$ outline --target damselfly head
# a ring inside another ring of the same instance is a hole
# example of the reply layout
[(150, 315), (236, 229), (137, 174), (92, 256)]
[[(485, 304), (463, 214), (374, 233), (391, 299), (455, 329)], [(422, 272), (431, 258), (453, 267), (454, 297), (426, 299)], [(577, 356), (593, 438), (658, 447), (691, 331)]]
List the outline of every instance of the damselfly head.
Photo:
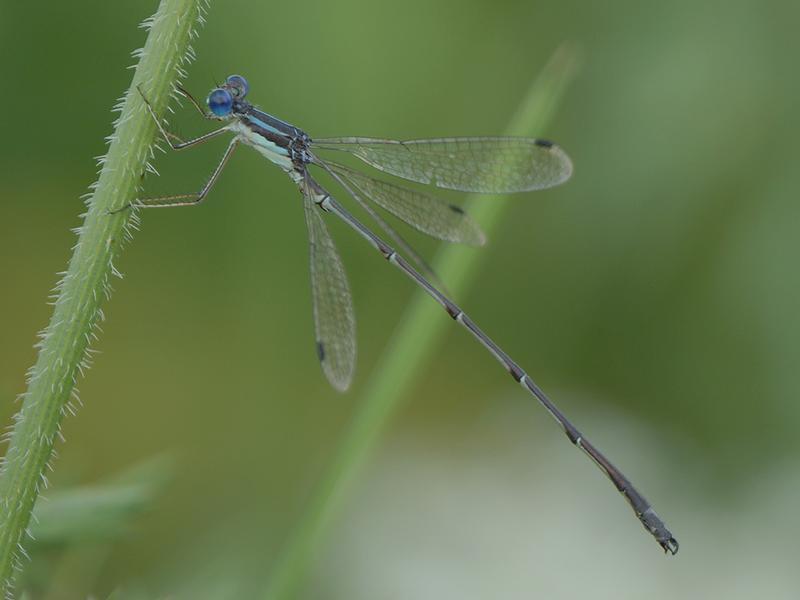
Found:
[(234, 100), (230, 91), (224, 88), (218, 88), (211, 91), (207, 99), (207, 104), (210, 111), (215, 115), (219, 117), (225, 117), (229, 115), (232, 109)]
[(212, 113), (219, 117), (225, 117), (229, 115), (237, 103), (243, 102), (249, 90), (249, 86), (247, 82), (242, 76), (236, 75), (230, 75), (221, 86), (212, 90), (207, 99), (207, 104)]
[(239, 75), (235, 75), (228, 76), (223, 87), (228, 90), (229, 90), (234, 99), (241, 101), (248, 94), (249, 86), (245, 78)]

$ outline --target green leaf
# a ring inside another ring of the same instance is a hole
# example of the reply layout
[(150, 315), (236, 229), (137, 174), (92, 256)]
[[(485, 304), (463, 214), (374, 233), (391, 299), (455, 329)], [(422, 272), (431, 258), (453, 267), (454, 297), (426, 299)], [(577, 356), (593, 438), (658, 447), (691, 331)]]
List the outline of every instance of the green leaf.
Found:
[(32, 524), (32, 534), (37, 544), (64, 544), (77, 541), (94, 540), (105, 540), (118, 537), (128, 532), (132, 520), (150, 506), (168, 479), (171, 469), (170, 462), (162, 458), (144, 463), (104, 484), (85, 485), (49, 494), (46, 500), (37, 503)]

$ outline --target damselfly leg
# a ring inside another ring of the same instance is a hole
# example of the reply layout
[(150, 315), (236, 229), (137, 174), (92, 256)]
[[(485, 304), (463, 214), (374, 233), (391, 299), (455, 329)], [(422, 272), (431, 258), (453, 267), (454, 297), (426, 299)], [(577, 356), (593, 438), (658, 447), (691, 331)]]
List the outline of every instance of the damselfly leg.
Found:
[[(235, 137), (229, 144), (220, 161), (205, 184), (198, 192), (137, 199), (137, 200), (118, 209), (109, 212), (109, 214), (116, 214), (134, 207), (143, 207), (159, 208), (196, 205), (202, 202), (216, 182), (219, 176), (239, 142)], [(166, 130), (155, 113), (149, 101), (141, 89), (137, 88), (146, 106), (149, 113), (162, 136), (172, 149), (176, 151), (196, 146), (206, 142), (228, 131), (228, 127), (224, 127), (185, 141), (177, 135)], [(190, 98), (193, 104), (205, 115), (193, 97), (182, 91)], [(216, 120), (220, 119), (216, 117), (210, 117)]]

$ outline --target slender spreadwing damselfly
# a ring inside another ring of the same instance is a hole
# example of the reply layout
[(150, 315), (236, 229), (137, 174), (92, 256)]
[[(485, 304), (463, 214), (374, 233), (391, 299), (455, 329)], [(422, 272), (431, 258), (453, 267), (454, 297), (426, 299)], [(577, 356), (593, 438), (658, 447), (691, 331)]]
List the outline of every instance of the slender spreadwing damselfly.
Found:
[[(459, 207), (428, 194), (369, 176), (320, 155), (326, 152), (347, 154), (382, 172), (414, 182), (462, 192), (505, 193), (524, 192), (556, 186), (571, 177), (572, 165), (564, 151), (553, 143), (539, 139), (512, 137), (474, 137), (427, 139), (404, 141), (357, 137), (311, 139), (304, 131), (256, 108), (246, 100), (248, 85), (244, 78), (234, 74), (207, 96), (207, 112), (187, 91), (177, 88), (206, 119), (224, 122), (221, 128), (185, 141), (165, 129), (141, 90), (145, 103), (161, 134), (174, 150), (192, 147), (224, 134), (234, 135), (216, 168), (200, 192), (136, 200), (135, 207), (167, 207), (197, 205), (205, 198), (239, 144), (251, 146), (287, 174), (301, 191), (310, 246), (310, 267), (317, 354), (328, 381), (340, 392), (349, 387), (354, 369), (356, 352), (355, 321), (351, 297), (343, 266), (323, 218), (331, 214), (344, 222), (443, 307), (449, 316), (461, 325), (501, 363), (517, 383), (540, 402), (563, 429), (570, 441), (584, 451), (601, 469), (630, 504), (639, 520), (666, 552), (677, 553), (678, 543), (647, 501), (628, 479), (564, 416), (527, 373), (460, 308), (430, 281), (435, 279), (426, 264), (373, 207), (372, 203), (422, 232), (439, 239), (475, 245), (483, 244), (484, 236), (477, 224)], [(353, 215), (314, 179), (309, 168), (316, 167), (329, 175), (392, 239), (398, 247), (418, 265), (419, 270)]]

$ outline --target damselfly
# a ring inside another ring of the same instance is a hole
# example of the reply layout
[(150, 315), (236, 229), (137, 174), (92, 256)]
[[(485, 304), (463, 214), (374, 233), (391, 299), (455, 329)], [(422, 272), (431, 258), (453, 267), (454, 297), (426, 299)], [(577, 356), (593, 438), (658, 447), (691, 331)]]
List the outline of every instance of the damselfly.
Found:
[(424, 263), (371, 205), (376, 205), (422, 232), (447, 241), (479, 245), (485, 240), (480, 228), (458, 207), (428, 194), (369, 176), (319, 155), (322, 150), (349, 154), (378, 170), (411, 181), (464, 192), (505, 193), (532, 191), (558, 185), (569, 178), (573, 167), (567, 155), (556, 144), (540, 139), (505, 137), (475, 137), (428, 139), (405, 141), (357, 137), (311, 139), (304, 131), (256, 108), (246, 100), (249, 85), (243, 77), (234, 74), (207, 96), (208, 113), (186, 90), (178, 89), (206, 119), (225, 122), (223, 127), (186, 141), (166, 130), (142, 92), (145, 103), (161, 134), (175, 151), (194, 146), (226, 133), (234, 135), (205, 186), (199, 192), (137, 200), (136, 207), (173, 207), (199, 204), (207, 195), (239, 143), (251, 146), (283, 170), (301, 191), (310, 245), (310, 267), (317, 354), (327, 379), (339, 391), (349, 388), (356, 356), (355, 322), (349, 287), (341, 261), (322, 216), (330, 213), (344, 222), (443, 307), (451, 318), (463, 326), (503, 365), (517, 383), (536, 398), (561, 426), (571, 442), (585, 452), (601, 469), (631, 505), (637, 517), (666, 552), (677, 553), (678, 543), (647, 501), (609, 460), (587, 441), (516, 362), (476, 325), (471, 318), (386, 242), (356, 218), (313, 178), (308, 167), (319, 167), (341, 186), (422, 270), (429, 272)]

